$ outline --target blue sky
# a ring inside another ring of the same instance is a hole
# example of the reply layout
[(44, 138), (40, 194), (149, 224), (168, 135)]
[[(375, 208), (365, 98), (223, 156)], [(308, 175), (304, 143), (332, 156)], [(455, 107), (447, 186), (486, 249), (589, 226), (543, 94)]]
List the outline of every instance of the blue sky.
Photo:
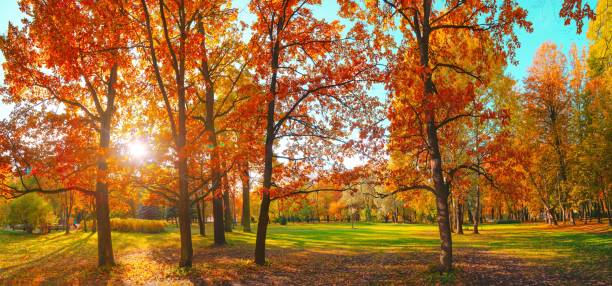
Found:
[[(528, 18), (533, 24), (534, 31), (530, 34), (523, 31), (519, 31), (518, 35), (521, 46), (517, 51), (516, 59), (519, 61), (518, 66), (510, 65), (507, 69), (507, 73), (519, 81), (524, 78), (537, 48), (543, 43), (547, 41), (551, 41), (562, 47), (563, 51), (567, 53), (572, 43), (576, 43), (578, 47), (586, 46), (587, 42), (585, 34), (587, 27), (585, 26), (581, 35), (576, 34), (576, 25), (564, 26), (563, 21), (558, 15), (561, 6), (562, 0), (518, 0), (519, 4), (528, 11)], [(17, 0), (0, 0), (0, 34), (5, 34), (8, 26), (8, 22), (18, 23), (24, 15), (18, 10)], [(338, 7), (335, 1), (331, 0), (323, 0), (323, 6), (315, 10), (316, 15), (328, 19), (335, 19)], [(234, 5), (241, 10), (240, 18), (247, 21), (252, 20), (252, 14), (250, 16), (246, 7), (247, 0), (234, 0)], [(10, 107), (0, 103), (0, 118), (5, 118), (10, 111)], [(588, 0), (584, 2), (588, 2), (593, 8), (596, 6), (596, 0)], [(0, 82), (3, 82), (3, 71), (0, 67)], [(0, 63), (4, 61), (3, 57), (0, 52)]]

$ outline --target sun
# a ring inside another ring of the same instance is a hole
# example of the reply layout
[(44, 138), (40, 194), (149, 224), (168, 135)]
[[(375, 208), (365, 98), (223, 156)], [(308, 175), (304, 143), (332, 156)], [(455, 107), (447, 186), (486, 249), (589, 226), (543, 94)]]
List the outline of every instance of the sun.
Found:
[(128, 146), (128, 153), (130, 157), (137, 159), (141, 159), (147, 156), (148, 152), (148, 148), (146, 144), (140, 141), (136, 140), (128, 143), (127, 148)]

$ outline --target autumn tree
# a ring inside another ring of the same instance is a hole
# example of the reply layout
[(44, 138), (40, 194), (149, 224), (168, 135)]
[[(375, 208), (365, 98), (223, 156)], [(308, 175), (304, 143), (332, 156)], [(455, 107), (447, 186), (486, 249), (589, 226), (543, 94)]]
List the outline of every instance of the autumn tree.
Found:
[(568, 91), (568, 73), (566, 67), (566, 57), (551, 43), (544, 43), (537, 52), (533, 64), (529, 70), (529, 75), (525, 80), (526, 95), (528, 102), (528, 107), (540, 131), (540, 142), (549, 146), (552, 153), (547, 158), (555, 161), (548, 164), (552, 167), (557, 166), (546, 176), (555, 177), (553, 189), (562, 212), (562, 218), (564, 222), (571, 212), (568, 208), (569, 170), (570, 166), (568, 160), (569, 145), (568, 138), (570, 113), (571, 109), (571, 97)]
[(612, 39), (612, 23), (610, 19), (612, 12), (609, 5), (604, 1), (599, 1), (596, 8), (597, 18), (589, 23), (587, 34), (590, 44), (586, 60), (587, 66), (585, 89), (583, 96), (587, 99), (583, 114), (590, 120), (583, 122), (586, 130), (586, 135), (580, 147), (584, 152), (583, 160), (581, 160), (590, 175), (588, 187), (595, 191), (602, 206), (607, 210), (608, 222), (612, 224), (610, 196), (609, 192), (612, 179), (609, 172), (605, 171), (612, 169), (611, 162), (612, 146), (610, 138), (612, 138), (612, 114), (610, 109), (612, 105), (612, 53), (610, 49), (610, 43)]
[[(197, 31), (195, 25), (202, 7), (203, 3), (184, 2), (148, 1), (143, 0), (135, 10), (139, 12), (139, 17), (145, 24), (144, 36), (148, 48), (144, 51), (144, 55), (152, 67), (152, 76), (162, 100), (170, 136), (174, 153), (172, 159), (176, 172), (176, 191), (181, 245), (179, 267), (191, 267), (193, 254), (191, 234), (191, 201), (189, 193), (188, 162), (190, 151), (188, 147), (187, 136), (188, 117), (187, 104), (189, 100), (189, 93), (187, 88), (190, 71), (194, 68), (196, 63), (190, 56), (199, 43), (196, 39)], [(154, 9), (149, 9), (150, 4)]]
[[(393, 90), (392, 100), (397, 101), (392, 106), (390, 117), (393, 130), (401, 131), (396, 146), (407, 151), (419, 153), (428, 161), (424, 164), (429, 170), (430, 177), (414, 184), (401, 186), (401, 189), (425, 189), (434, 193), (437, 199), (438, 220), (441, 242), (441, 253), (440, 260), (441, 270), (450, 271), (452, 267), (452, 246), (448, 208), (448, 201), (450, 180), (448, 176), (452, 171), (444, 167), (442, 149), (450, 138), (440, 138), (440, 133), (445, 131), (447, 125), (451, 125), (463, 118), (479, 115), (465, 109), (476, 88), (483, 86), (489, 80), (482, 74), (489, 57), (500, 59), (511, 58), (518, 43), (517, 38), (513, 31), (515, 26), (531, 30), (531, 24), (526, 21), (526, 11), (519, 7), (512, 1), (450, 1), (439, 3), (430, 0), (418, 1), (397, 1), (386, 0), (366, 2), (367, 12), (361, 13), (359, 5), (351, 1), (341, 1), (344, 13), (370, 21), (378, 31), (396, 29), (403, 35), (396, 57), (391, 61), (395, 70), (389, 86)], [(442, 72), (453, 72), (455, 77), (467, 77), (473, 80), (466, 85), (455, 87), (436, 76)], [(480, 45), (472, 46), (465, 40), (469, 38), (483, 41)], [(463, 51), (458, 62), (448, 51)], [(472, 164), (464, 168), (474, 169)], [(409, 117), (401, 116), (409, 113)]]
[[(327, 172), (341, 168), (341, 154), (346, 153), (355, 142), (341, 138), (349, 136), (351, 128), (373, 125), (370, 114), (377, 108), (377, 102), (362, 92), (363, 83), (368, 81), (376, 65), (364, 52), (373, 50), (365, 36), (366, 31), (362, 25), (355, 25), (348, 33), (343, 34), (344, 27), (337, 21), (328, 21), (316, 18), (310, 9), (321, 2), (308, 0), (294, 1), (256, 1), (250, 2), (249, 9), (257, 16), (252, 28), (255, 82), (265, 82), (267, 93), (256, 100), (264, 107), (265, 129), (262, 200), (259, 214), (255, 255), (255, 262), (260, 265), (265, 264), (265, 243), (269, 218), (270, 203), (275, 198), (284, 197), (301, 188), (324, 171), (324, 165), (328, 166)], [(362, 129), (362, 137), (368, 137), (367, 129)], [(284, 145), (282, 152), (279, 145)]]
[[(248, 132), (247, 128), (242, 130), (238, 123), (247, 123), (253, 111), (242, 109), (238, 115), (236, 111), (251, 95), (252, 89), (248, 89), (251, 83), (246, 80), (244, 75), (250, 58), (247, 54), (247, 47), (240, 41), (241, 30), (236, 24), (237, 10), (230, 8), (230, 1), (213, 1), (209, 6), (202, 10), (197, 21), (197, 31), (200, 39), (198, 55), (200, 55), (198, 66), (201, 86), (204, 94), (196, 93), (200, 102), (204, 107), (203, 114), (192, 116), (204, 124), (208, 148), (211, 186), (213, 194), (213, 215), (215, 219), (215, 244), (225, 244), (224, 230), (231, 230), (231, 214), (229, 206), (229, 194), (227, 182), (228, 171), (233, 168), (237, 169), (236, 160), (242, 159), (235, 143), (244, 131)], [(226, 223), (222, 223), (225, 217)], [(250, 131), (259, 130), (255, 128)]]
[[(127, 85), (123, 74), (130, 73), (130, 66), (124, 18), (120, 16), (119, 9), (113, 1), (103, 1), (96, 3), (88, 1), (25, 1), (20, 1), (21, 10), (28, 16), (23, 22), (25, 27), (21, 28), (10, 25), (7, 35), (2, 37), (0, 47), (7, 61), (3, 66), (6, 73), (5, 81), (8, 87), (9, 101), (17, 103), (39, 104), (64, 108), (66, 115), (71, 116), (67, 120), (76, 126), (83, 124), (99, 137), (96, 149), (89, 149), (88, 158), (95, 158), (96, 174), (95, 194), (98, 237), (98, 261), (100, 266), (113, 265), (114, 261), (110, 232), (109, 207), (109, 170), (108, 157), (112, 149), (111, 138), (112, 131), (117, 121), (115, 116), (127, 98)], [(70, 148), (85, 150), (88, 142), (83, 142), (83, 138), (71, 138)], [(42, 186), (28, 191), (51, 192)], [(62, 185), (60, 188), (66, 191), (77, 186)], [(79, 185), (84, 191), (90, 189)]]

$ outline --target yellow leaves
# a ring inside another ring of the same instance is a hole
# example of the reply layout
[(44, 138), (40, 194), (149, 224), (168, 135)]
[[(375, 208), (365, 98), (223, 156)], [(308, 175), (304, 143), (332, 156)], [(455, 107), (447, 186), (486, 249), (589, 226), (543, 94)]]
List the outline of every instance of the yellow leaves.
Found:
[(609, 41), (612, 36), (612, 12), (607, 1), (598, 1), (596, 9), (596, 19), (591, 21), (588, 26), (587, 37), (590, 40), (588, 66), (589, 64), (589, 72), (595, 75), (602, 75), (606, 70), (610, 70), (610, 64), (612, 61), (612, 53), (610, 53)]

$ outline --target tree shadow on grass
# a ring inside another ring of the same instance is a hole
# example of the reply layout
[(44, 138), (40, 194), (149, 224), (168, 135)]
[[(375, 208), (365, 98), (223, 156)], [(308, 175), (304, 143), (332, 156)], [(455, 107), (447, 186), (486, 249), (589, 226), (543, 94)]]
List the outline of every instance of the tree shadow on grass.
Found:
[[(602, 282), (606, 285), (612, 285), (612, 267), (610, 258), (612, 254), (612, 233), (567, 232), (544, 230), (534, 230), (530, 232), (517, 232), (507, 235), (500, 233), (485, 236), (485, 241), (476, 242), (471, 246), (478, 246), (480, 250), (492, 252), (509, 257), (508, 259), (521, 259), (528, 268), (510, 270), (513, 272), (530, 271), (529, 269), (537, 268), (542, 272), (546, 272), (546, 276), (555, 281), (575, 281), (580, 284), (593, 284), (597, 281)], [(470, 243), (463, 242), (455, 244), (457, 246), (466, 246)], [(592, 281), (587, 283), (583, 281)]]
[[(56, 283), (60, 281), (64, 282), (73, 279), (80, 279), (76, 276), (89, 275), (96, 270), (95, 259), (95, 255), (87, 255), (83, 253), (93, 253), (93, 250), (89, 249), (88, 242), (93, 235), (92, 233), (75, 239), (74, 235), (80, 234), (60, 235), (44, 240), (54, 244), (62, 245), (55, 249), (39, 257), (32, 259), (27, 259), (23, 262), (8, 266), (0, 269), (0, 282), (11, 284), (28, 285), (46, 283)], [(35, 248), (36, 251), (44, 251), (44, 249), (39, 249)]]
[(458, 279), (467, 285), (611, 285), (610, 277), (606, 275), (593, 275), (598, 273), (598, 270), (588, 271), (578, 271), (574, 269), (559, 266), (551, 263), (550, 259), (527, 259), (506, 255), (492, 253), (486, 250), (473, 248), (461, 248), (456, 251), (454, 256), (455, 266), (460, 270), (458, 274)]

